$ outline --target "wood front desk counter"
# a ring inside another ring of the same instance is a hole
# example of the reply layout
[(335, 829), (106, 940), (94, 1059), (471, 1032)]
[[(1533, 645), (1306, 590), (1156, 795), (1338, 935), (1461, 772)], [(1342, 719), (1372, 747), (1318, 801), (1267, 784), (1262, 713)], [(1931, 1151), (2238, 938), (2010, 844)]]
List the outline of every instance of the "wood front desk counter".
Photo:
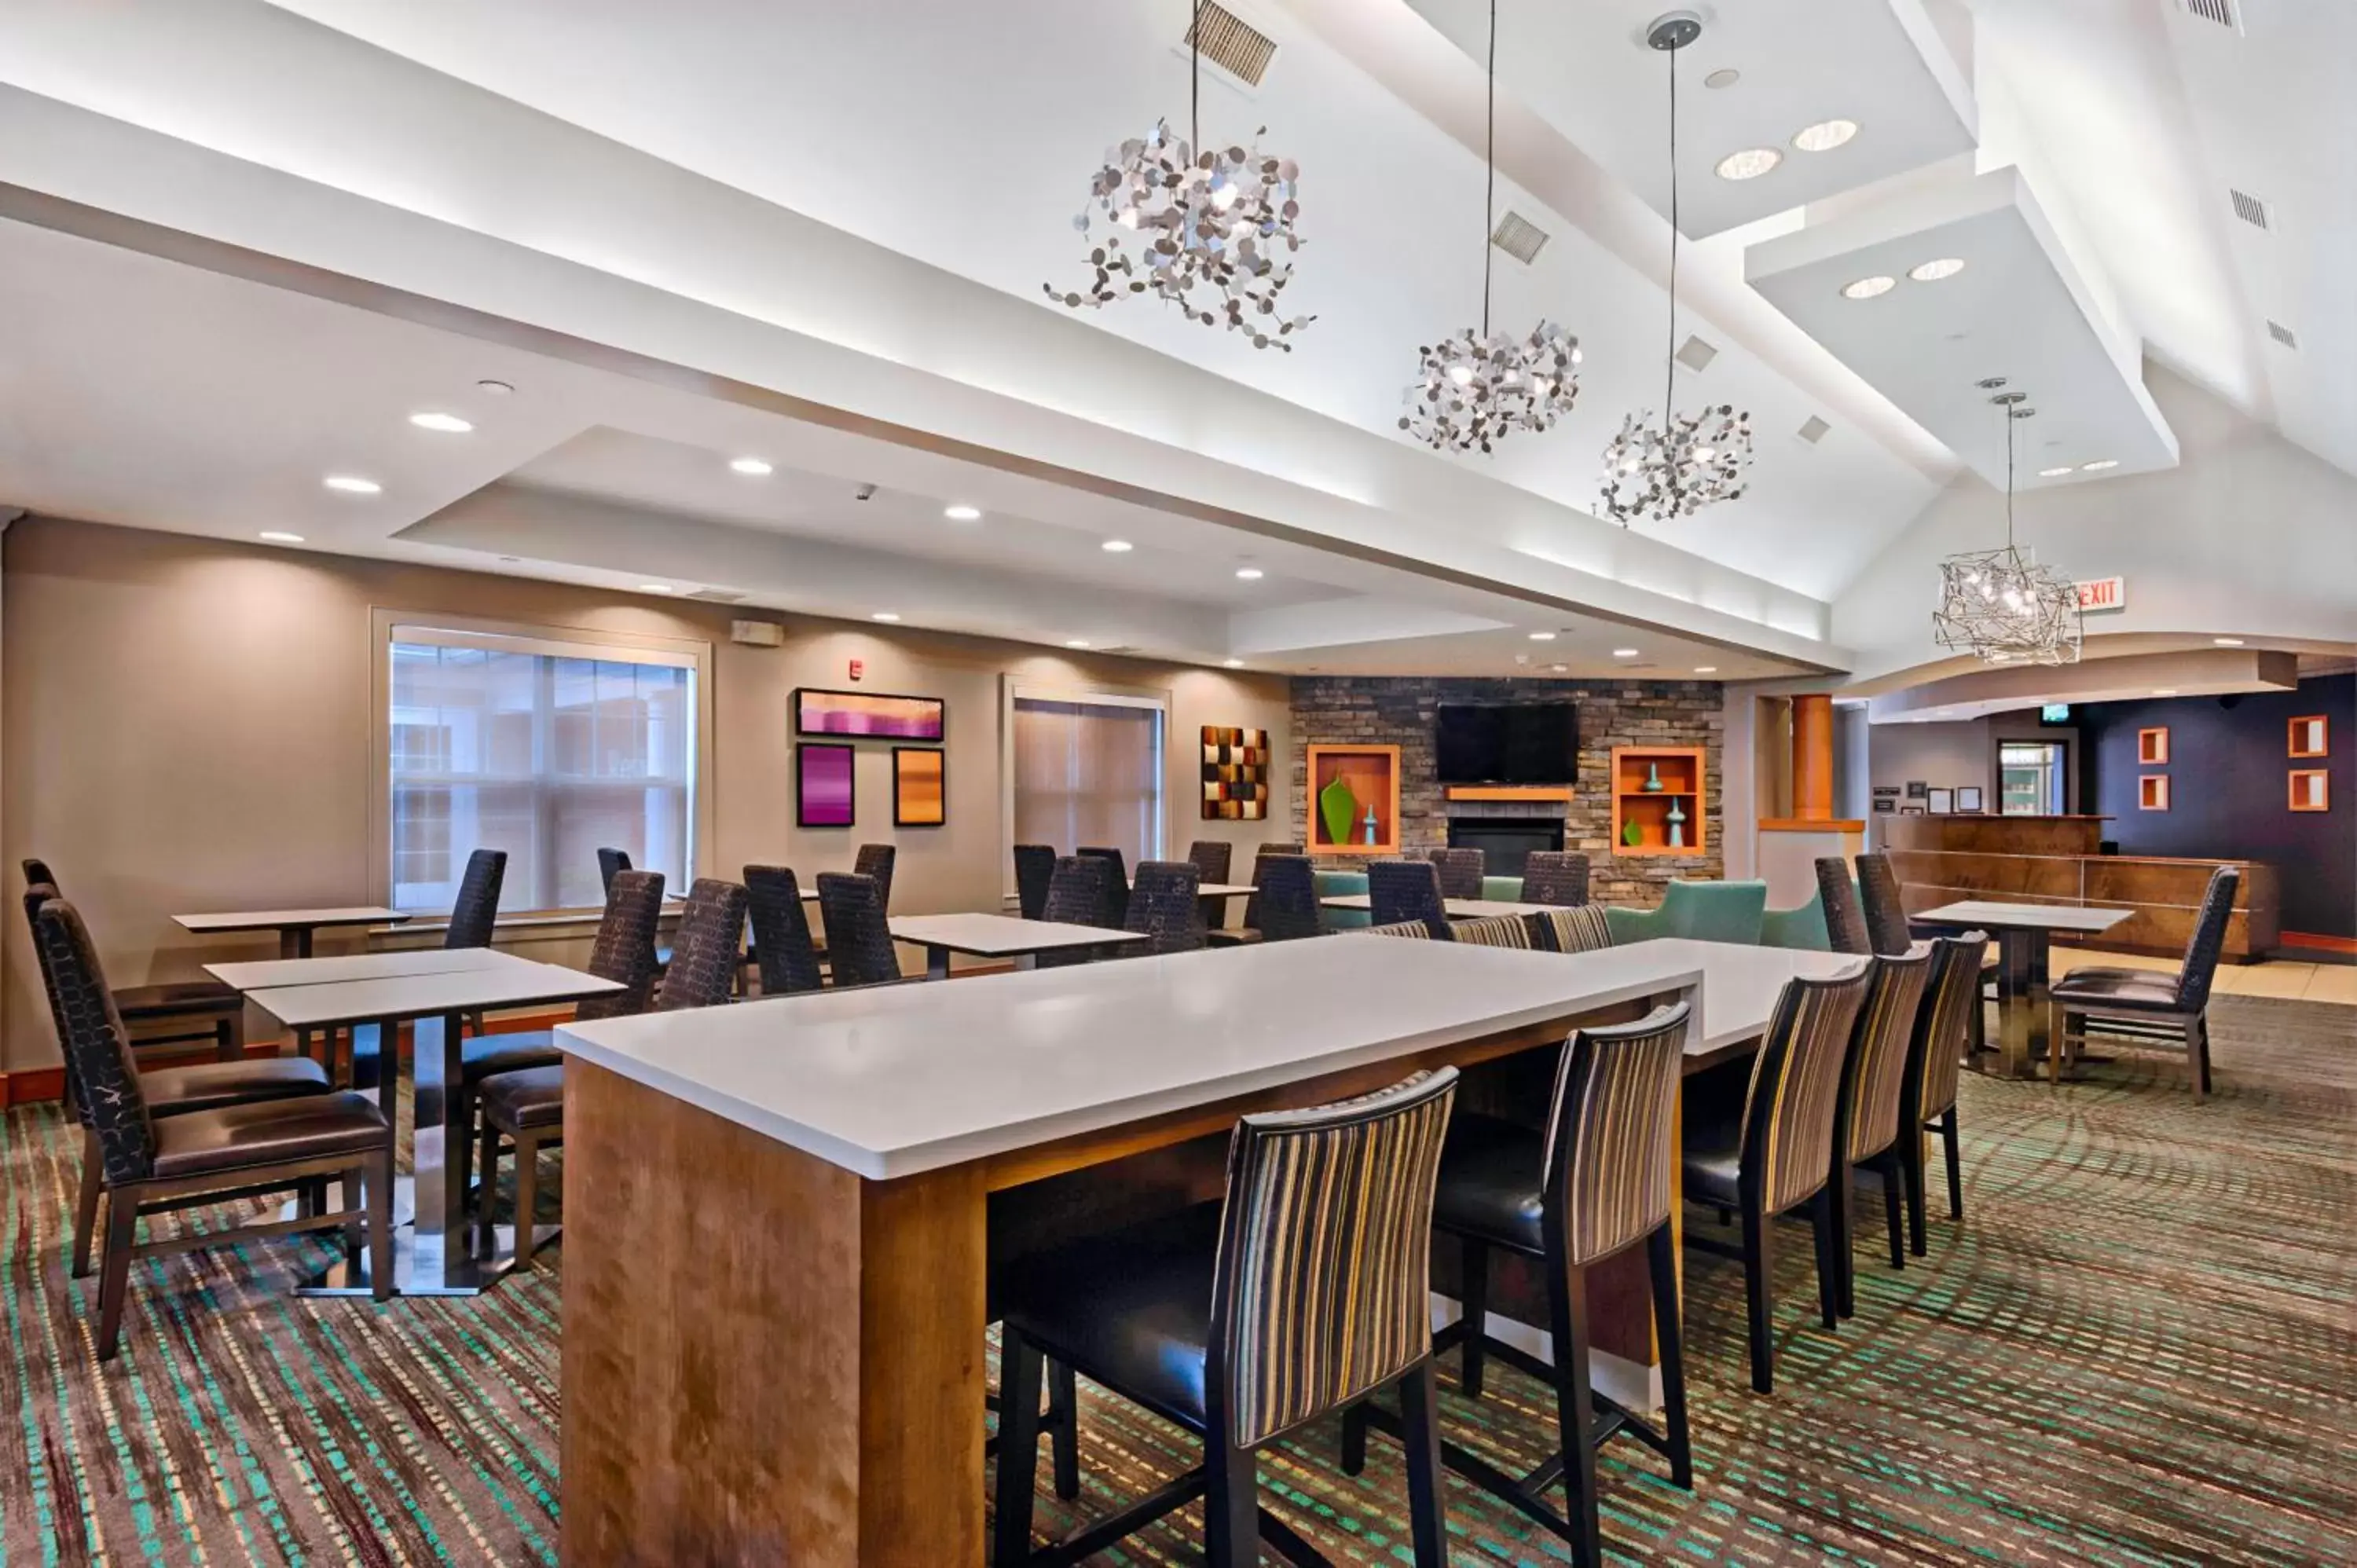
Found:
[(1878, 816), (1882, 844), (1890, 854), (1909, 913), (1977, 898), (2118, 908), (2130, 914), (2099, 940), (2102, 947), (2172, 957), (2181, 955), (2190, 937), (2194, 916), (2214, 869), (2232, 865), (2242, 874), (2222, 956), (2230, 962), (2252, 962), (2263, 958), (2279, 940), (2277, 868), (2262, 862), (2100, 854), (2109, 817), (1999, 815)]
[[(1749, 1049), (1785, 979), (1856, 962), (1836, 956), (1668, 940), (1579, 955), (1337, 937), (922, 985), (817, 994), (566, 1026), (566, 1249), (563, 1346), (564, 1562), (576, 1567), (705, 1562), (981, 1566), (986, 1271), (1041, 1243), (1219, 1195), (1221, 1151), (1238, 1115), (1361, 1093), (1444, 1062), (1469, 1069), (1464, 1093), (1525, 1059), (1550, 1080), (1555, 1052), (1571, 1026), (1634, 1016), (1652, 1003), (1701, 993), (1690, 1065)], [(1598, 1301), (1598, 1337), (1640, 1359), (1652, 1358), (1642, 1316)]]

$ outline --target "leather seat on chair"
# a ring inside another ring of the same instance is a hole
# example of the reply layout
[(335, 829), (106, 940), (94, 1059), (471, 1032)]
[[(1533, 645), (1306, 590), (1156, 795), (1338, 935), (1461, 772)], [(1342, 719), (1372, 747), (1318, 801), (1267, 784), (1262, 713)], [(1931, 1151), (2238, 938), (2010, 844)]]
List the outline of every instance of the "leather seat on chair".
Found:
[(1211, 1303), (1209, 1286), (1223, 1205), (1214, 1200), (1106, 1238), (1092, 1238), (1029, 1259), (999, 1285), (1001, 1317), (1064, 1352), (1072, 1366), (1112, 1385), (1168, 1419), (1200, 1424), (1205, 1419), (1204, 1380)]
[(1544, 1254), (1544, 1200), (1538, 1176), (1545, 1167), (1543, 1133), (1489, 1115), (1461, 1111), (1454, 1115), (1442, 1155), (1434, 1222), (1443, 1230), (1477, 1235), (1526, 1251)]
[(390, 1133), (382, 1111), (369, 1094), (348, 1090), (226, 1106), (210, 1111), (188, 1112), (156, 1121), (151, 1179), (159, 1180), (382, 1150)]
[(493, 1076), (561, 1063), (563, 1054), (554, 1045), (553, 1030), (537, 1030), (471, 1036), (462, 1046), (462, 1082), (472, 1087)]
[(327, 1093), (331, 1087), (325, 1065), (306, 1057), (278, 1057), (224, 1063), (214, 1062), (143, 1071), (142, 1081), (151, 1114), (160, 1115), (207, 1111), (247, 1101), (280, 1100)]
[(2164, 1012), (2177, 1010), (2179, 987), (2175, 974), (2130, 969), (2089, 968), (2072, 970), (2053, 986), (2053, 994), (2061, 998), (2102, 1003), (2105, 1009)]
[(562, 1122), (564, 1103), (564, 1079), (561, 1064), (501, 1073), (484, 1086), (479, 1099), (484, 1112), (496, 1123), (509, 1129), (555, 1126)]

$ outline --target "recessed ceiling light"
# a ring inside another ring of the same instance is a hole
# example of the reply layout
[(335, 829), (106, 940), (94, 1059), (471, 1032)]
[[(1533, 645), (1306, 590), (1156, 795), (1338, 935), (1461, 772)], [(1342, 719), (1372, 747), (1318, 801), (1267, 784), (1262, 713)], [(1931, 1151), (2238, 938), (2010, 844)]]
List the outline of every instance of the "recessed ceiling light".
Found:
[(1612, 656), (1619, 659), (1627, 659), (1638, 657), (1641, 650), (1631, 648), (1617, 649), (1612, 650)]
[(1534, 630), (1528, 634), (1529, 639), (1536, 641), (1551, 641), (1556, 639), (1557, 633), (1551, 630)]
[(1833, 150), (1845, 145), (1855, 137), (1858, 130), (1857, 123), (1845, 119), (1833, 119), (1804, 127), (1792, 137), (1792, 145), (1797, 150), (1813, 153)]
[(2039, 477), (2049, 478), (2066, 476), (2075, 471), (2073, 467), (2065, 466), (2039, 470)]
[(1088, 650), (1091, 645), (1086, 639), (1068, 639), (1063, 645), (1069, 649), (1079, 650)]
[(2152, 694), (2157, 697), (2164, 697), (2178, 695), (2178, 689), (2172, 688), (2156, 688)]
[(1699, 674), (1712, 674), (1717, 672), (1717, 667), (1714, 666), (1695, 667), (1694, 672)]
[(515, 390), (512, 384), (504, 381), (486, 378), (479, 381), (476, 384), (479, 390), (494, 396), (503, 396), (511, 394)]
[(1888, 275), (1875, 275), (1854, 281), (1843, 286), (1840, 292), (1845, 297), (1854, 300), (1868, 299), (1881, 295), (1895, 287), (1895, 280)]
[(436, 411), (414, 413), (409, 416), (409, 422), (416, 427), (440, 433), (461, 434), (471, 432), (475, 427), (471, 422), (455, 414)]
[(946, 508), (943, 514), (949, 520), (962, 521), (976, 521), (982, 516), (978, 508), (963, 504), (955, 504)]
[(1238, 568), (1234, 574), (1239, 580), (1253, 581), (1262, 580), (1265, 576), (1265, 570), (1255, 567), (1247, 566)]
[(2082, 466), (2082, 471), (2104, 471), (2119, 467), (2118, 460), (2105, 459), (2088, 463)]
[(1721, 68), (1707, 74), (1704, 80), (1706, 87), (1715, 90), (1722, 90), (1732, 86), (1740, 81), (1741, 71), (1732, 68)]
[(1940, 281), (1953, 276), (1965, 269), (1966, 263), (1961, 258), (1946, 257), (1927, 261), (1910, 269), (1908, 276), (1915, 281), (1927, 283)]
[(730, 461), (729, 467), (737, 473), (753, 477), (766, 476), (773, 472), (773, 466), (768, 461), (754, 456), (741, 456)]
[(880, 611), (872, 613), (870, 618), (875, 621), (885, 623), (898, 623), (901, 618), (897, 612)]
[(667, 595), (675, 591), (671, 585), (660, 584), (640, 584), (638, 590), (643, 593), (660, 595)]
[(355, 476), (333, 475), (324, 478), (326, 488), (344, 493), (361, 495), (375, 495), (381, 493), (382, 486), (374, 480)]
[(263, 531), (257, 535), (261, 540), (275, 543), (298, 544), (305, 542), (305, 537), (301, 534), (280, 531)]
[(1102, 542), (1101, 549), (1107, 553), (1123, 553), (1131, 552), (1134, 548), (1133, 542), (1121, 539), (1108, 539)]
[(1568, 666), (1563, 663), (1555, 663), (1549, 666), (1551, 672), (1559, 674), (1567, 673)]
[(1719, 177), (1733, 181), (1748, 180), (1768, 174), (1781, 162), (1782, 154), (1774, 148), (1760, 147), (1742, 150), (1727, 156), (1716, 165), (1716, 172)]
[(2219, 637), (2212, 639), (2215, 645), (2224, 647), (2240, 647), (2244, 645), (2244, 639), (2239, 638)]
[(1243, 660), (1231, 658), (1223, 661), (1224, 668), (1238, 669), (1243, 667)]

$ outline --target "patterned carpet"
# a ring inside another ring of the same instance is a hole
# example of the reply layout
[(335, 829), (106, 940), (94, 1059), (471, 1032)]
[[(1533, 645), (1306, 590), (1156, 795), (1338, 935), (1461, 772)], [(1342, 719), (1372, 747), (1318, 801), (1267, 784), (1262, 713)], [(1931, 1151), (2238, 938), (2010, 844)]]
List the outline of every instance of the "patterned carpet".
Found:
[[(1755, 1397), (1743, 1376), (1740, 1276), (1731, 1264), (1689, 1256), (1697, 1487), (1690, 1496), (1663, 1484), (1647, 1455), (1616, 1444), (1604, 1478), (1607, 1545), (1626, 1560), (1689, 1563), (2313, 1563), (2357, 1561), (2357, 1013), (2317, 1004), (2224, 996), (2212, 1011), (2219, 1093), (2195, 1107), (2175, 1064), (2125, 1058), (2083, 1087), (1965, 1081), (1967, 1221), (1934, 1219), (1929, 1263), (1893, 1273), (1872, 1238), (1859, 1243), (1859, 1316), (1831, 1337), (1815, 1328), (1805, 1245), (1785, 1247), (1778, 1393)], [(559, 1248), (538, 1273), (476, 1301), (296, 1302), (286, 1286), (320, 1244), (270, 1243), (156, 1260), (137, 1271), (123, 1358), (102, 1373), (90, 1357), (93, 1293), (62, 1268), (77, 1148), (52, 1107), (30, 1107), (0, 1122), (5, 1231), (0, 1250), (0, 1563), (517, 1563), (555, 1561)], [(1263, 1464), (1274, 1503), (1337, 1561), (1406, 1563), (1398, 1451), (1380, 1439), (1359, 1481), (1332, 1466), (1333, 1432), (1316, 1429)], [(1082, 1517), (1100, 1515), (1192, 1461), (1189, 1444), (1169, 1429), (1084, 1389)], [(1452, 1436), (1527, 1465), (1542, 1454), (1551, 1419), (1541, 1388), (1500, 1368), (1478, 1407), (1444, 1393)], [(1565, 1553), (1500, 1505), (1452, 1481), (1448, 1519), (1459, 1563), (1551, 1563)], [(1197, 1563), (1192, 1517), (1132, 1541), (1108, 1563)], [(1071, 1517), (1043, 1498), (1041, 1528), (1061, 1528)]]

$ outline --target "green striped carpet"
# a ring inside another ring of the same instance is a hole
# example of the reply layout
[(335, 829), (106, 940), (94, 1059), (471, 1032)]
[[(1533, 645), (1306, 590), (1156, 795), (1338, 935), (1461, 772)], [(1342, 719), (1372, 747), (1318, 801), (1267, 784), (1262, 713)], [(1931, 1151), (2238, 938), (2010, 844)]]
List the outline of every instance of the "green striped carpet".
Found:
[[(1630, 1560), (1686, 1563), (2314, 1563), (2357, 1561), (2357, 1010), (2226, 996), (2213, 1007), (2219, 1093), (2195, 1107), (2176, 1065), (2126, 1059), (2083, 1087), (1965, 1081), (1967, 1221), (1935, 1219), (1929, 1263), (1893, 1273), (1872, 1236), (1860, 1237), (1859, 1316), (1833, 1336), (1816, 1330), (1803, 1231), (1785, 1250), (1778, 1394), (1755, 1397), (1744, 1379), (1739, 1273), (1697, 1253), (1688, 1259), (1698, 1486), (1691, 1495), (1668, 1487), (1642, 1451), (1615, 1449), (1604, 1482), (1608, 1547)], [(91, 1290), (62, 1268), (78, 1148), (52, 1108), (31, 1107), (1, 1122), (0, 1563), (508, 1563), (554, 1561), (558, 1530), (556, 1343), (562, 1249), (537, 1273), (473, 1302), (297, 1303), (286, 1286), (318, 1243), (273, 1243), (162, 1259), (138, 1269), (123, 1358), (102, 1372), (91, 1359)], [(1406, 1563), (1396, 1451), (1378, 1437), (1364, 1477), (1342, 1477), (1325, 1427), (1264, 1461), (1273, 1502), (1337, 1561)], [(1071, 1512), (1043, 1498), (1042, 1530), (1103, 1513), (1192, 1461), (1177, 1433), (1084, 1389), (1083, 1497)], [(1542, 1455), (1552, 1419), (1544, 1389), (1499, 1369), (1480, 1405), (1443, 1397), (1454, 1437), (1523, 1465)], [(1460, 1563), (1549, 1563), (1566, 1554), (1504, 1508), (1452, 1482), (1449, 1525)], [(1191, 1515), (1106, 1557), (1123, 1563), (1197, 1562)]]

